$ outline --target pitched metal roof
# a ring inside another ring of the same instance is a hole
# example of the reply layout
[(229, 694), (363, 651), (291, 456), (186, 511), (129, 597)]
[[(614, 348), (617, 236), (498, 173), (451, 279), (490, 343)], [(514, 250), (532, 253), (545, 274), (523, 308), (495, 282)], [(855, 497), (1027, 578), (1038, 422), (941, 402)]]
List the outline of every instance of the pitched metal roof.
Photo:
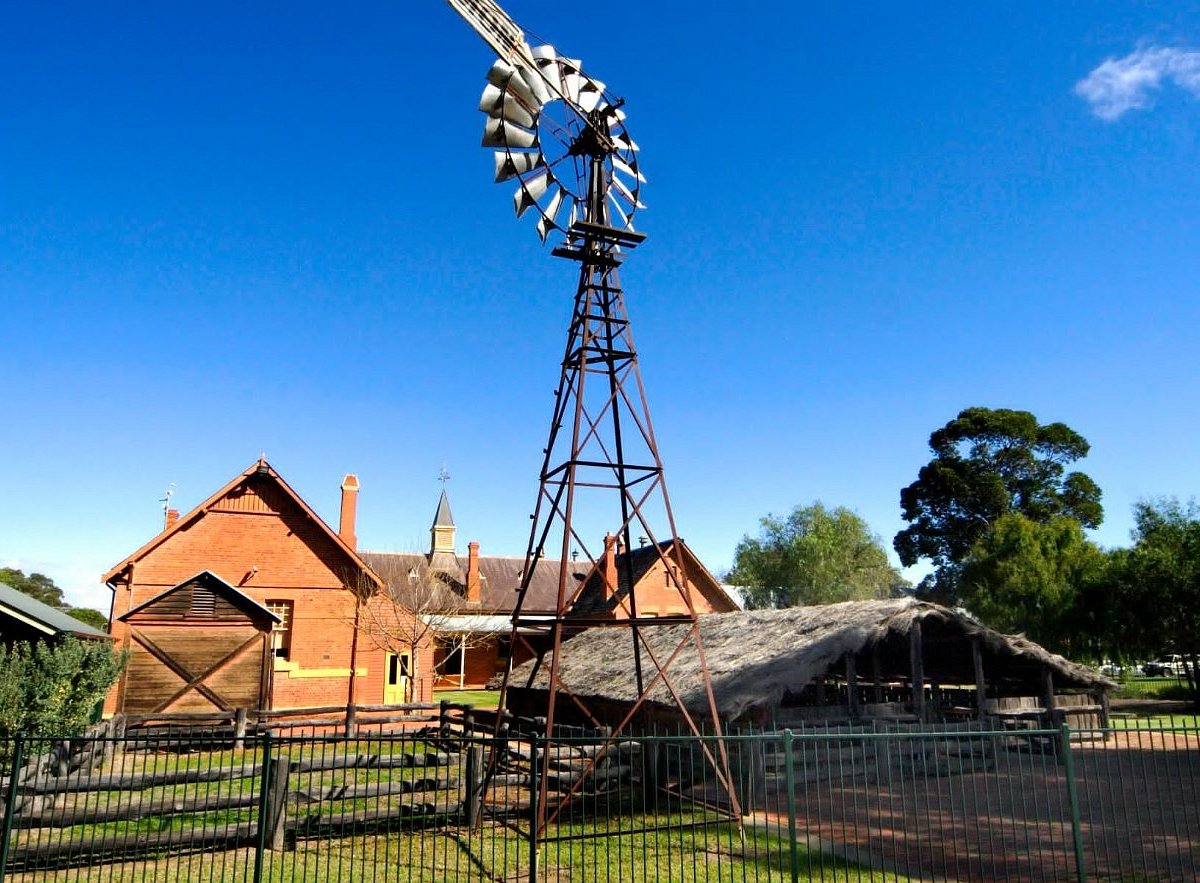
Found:
[(110, 638), (108, 634), (76, 619), (67, 613), (19, 591), (4, 583), (0, 583), (0, 616), (6, 615), (48, 635), (68, 634), (86, 638)]
[[(509, 613), (514, 610), (525, 562), (524, 556), (481, 556), (479, 557), (480, 585), (480, 610), (498, 613)], [(560, 560), (543, 558), (535, 568), (527, 590), (524, 608), (525, 613), (552, 612), (556, 609)], [(407, 552), (362, 552), (362, 557), (386, 582), (406, 578), (410, 571), (419, 572), (430, 565), (426, 554)], [(466, 588), (459, 580), (465, 578), (468, 561), (467, 556), (458, 556), (456, 560), (457, 567), (452, 574), (455, 590), (461, 594)], [(582, 581), (586, 576), (586, 561), (577, 563), (571, 561), (569, 578), (574, 582)]]
[[(602, 614), (612, 612), (629, 597), (631, 585), (636, 587), (659, 560), (674, 562), (674, 541), (669, 539), (615, 555), (615, 561), (618, 583), (615, 595), (606, 597), (603, 573), (599, 569), (592, 572), (571, 611), (575, 615)], [(679, 544), (683, 563), (703, 584), (692, 583), (694, 591), (708, 594), (719, 605), (723, 597), (729, 611), (740, 609), (742, 605), (732, 598), (681, 538)]]

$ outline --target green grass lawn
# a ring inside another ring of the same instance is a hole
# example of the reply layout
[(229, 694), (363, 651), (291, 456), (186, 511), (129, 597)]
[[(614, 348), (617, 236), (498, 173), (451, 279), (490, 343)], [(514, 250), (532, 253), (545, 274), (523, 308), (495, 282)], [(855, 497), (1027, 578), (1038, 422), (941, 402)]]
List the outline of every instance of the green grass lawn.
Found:
[(1186, 681), (1182, 681), (1175, 678), (1145, 678), (1138, 677), (1125, 680), (1117, 690), (1113, 692), (1112, 699), (1157, 699), (1188, 700), (1192, 698), (1188, 690)]
[[(798, 845), (794, 850), (784, 838), (748, 827), (742, 832), (729, 821), (715, 821), (707, 826), (633, 833), (662, 820), (654, 817), (625, 816), (607, 836), (544, 843), (538, 853), (539, 881), (620, 881), (626, 883), (790, 882), (794, 862), (797, 881), (837, 880), (903, 883), (909, 878), (867, 870)], [(529, 842), (518, 833), (496, 824), (474, 831), (448, 829), (303, 839), (288, 851), (264, 853), (263, 880), (292, 883), (327, 881), (461, 881), (529, 879)], [(255, 864), (253, 849), (237, 849), (94, 867), (11, 875), (5, 879), (30, 883), (169, 880), (178, 883), (248, 880)], [(564, 827), (558, 833), (578, 833)]]
[(1200, 727), (1200, 717), (1196, 714), (1156, 714), (1152, 713), (1127, 715), (1121, 712), (1119, 716), (1112, 716), (1111, 725), (1113, 729), (1169, 728), (1175, 727), (1193, 729)]
[(479, 708), (494, 709), (498, 707), (500, 693), (496, 690), (463, 690), (461, 691), (440, 691), (434, 694), (434, 701), (446, 701), (472, 705)]

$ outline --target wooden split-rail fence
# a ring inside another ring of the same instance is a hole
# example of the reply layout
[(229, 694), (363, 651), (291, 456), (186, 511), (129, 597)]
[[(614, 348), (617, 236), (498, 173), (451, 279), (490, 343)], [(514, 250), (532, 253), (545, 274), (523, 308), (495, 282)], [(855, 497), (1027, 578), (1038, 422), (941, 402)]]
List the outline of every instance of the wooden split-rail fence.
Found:
[(131, 716), (103, 722), (82, 738), (48, 743), (14, 740), (8, 744), (10, 774), (0, 780), (0, 830), (8, 832), (3, 865), (12, 870), (78, 866), (169, 853), (246, 847), (289, 849), (298, 839), (443, 824), (473, 825), (478, 817), (483, 748), (476, 740), (447, 738), (466, 707), (446, 704), (302, 709), (286, 713), (241, 711), (232, 714)]

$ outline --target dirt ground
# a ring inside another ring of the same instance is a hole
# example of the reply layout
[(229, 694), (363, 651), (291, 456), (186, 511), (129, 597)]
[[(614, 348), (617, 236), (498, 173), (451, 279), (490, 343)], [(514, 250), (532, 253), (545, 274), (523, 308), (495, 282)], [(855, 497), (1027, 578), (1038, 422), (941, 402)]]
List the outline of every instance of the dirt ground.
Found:
[[(1140, 731), (1118, 734), (1106, 741), (1073, 746), (1071, 761), (1077, 786), (1080, 844), (1075, 844), (1067, 766), (1051, 751), (1036, 751), (1017, 742), (998, 746), (984, 755), (963, 756), (918, 745), (870, 758), (857, 773), (828, 764), (796, 787), (795, 802), (802, 831), (869, 867), (886, 867), (919, 880), (994, 881), (1075, 881), (1080, 860), (1087, 880), (1148, 883), (1152, 881), (1200, 882), (1200, 745), (1194, 735)], [(785, 821), (784, 792), (764, 794), (769, 816)]]

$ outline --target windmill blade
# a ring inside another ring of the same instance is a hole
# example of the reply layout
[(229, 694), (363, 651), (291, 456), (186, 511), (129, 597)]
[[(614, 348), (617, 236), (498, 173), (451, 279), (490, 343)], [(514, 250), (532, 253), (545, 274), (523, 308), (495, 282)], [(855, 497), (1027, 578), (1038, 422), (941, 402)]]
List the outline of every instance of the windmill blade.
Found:
[(537, 99), (540, 107), (552, 100), (556, 97), (549, 87), (545, 78), (536, 66), (530, 67), (518, 67), (518, 72)]
[(503, 60), (497, 60), (490, 68), (487, 77), (489, 83), (516, 96), (532, 110), (538, 110), (546, 102), (540, 102), (521, 72), (522, 68), (511, 64)]
[(580, 91), (586, 78), (581, 72), (583, 63), (577, 59), (561, 58), (560, 62), (562, 95), (573, 104), (578, 105)]
[(553, 46), (546, 44), (531, 49), (531, 55), (539, 67), (543, 67), (557, 60), (557, 51)]
[(544, 164), (544, 157), (540, 152), (520, 153), (512, 153), (505, 151), (496, 151), (494, 155), (495, 171), (495, 182), (499, 183), (529, 172)]
[(538, 139), (537, 132), (506, 122), (500, 118), (490, 118), (486, 121), (482, 145), (486, 147), (530, 148), (537, 147)]
[(603, 83), (585, 77), (584, 81), (580, 89), (578, 101), (581, 108), (590, 113), (601, 101), (605, 87)]
[(614, 146), (620, 150), (624, 150), (636, 152), (641, 148), (624, 133), (611, 135), (611, 140)]
[(636, 167), (636, 161), (632, 164), (628, 164), (618, 156), (614, 154), (610, 158), (615, 169), (634, 178), (640, 183), (646, 183), (646, 179)]
[(548, 205), (537, 225), (538, 234), (542, 242), (545, 243), (551, 230), (557, 228), (556, 217), (561, 207), (566, 191), (560, 187), (556, 187)]
[(502, 90), (495, 85), (489, 84), (483, 92), (478, 108), (492, 117), (499, 117), (508, 122), (527, 128), (535, 128), (536, 114), (527, 107), (513, 95), (511, 91)]
[(610, 183), (623, 198), (634, 208), (639, 210), (645, 208), (617, 175), (613, 174), (610, 178)]
[(537, 204), (537, 200), (541, 198), (546, 192), (553, 179), (548, 169), (544, 169), (539, 173), (527, 179), (523, 179), (521, 185), (514, 195), (514, 206), (517, 217), (521, 217), (525, 211)]
[(608, 200), (611, 210), (616, 214), (620, 221), (620, 227), (624, 228), (628, 228), (630, 223), (629, 216), (622, 208), (620, 204), (612, 192), (608, 192)]

